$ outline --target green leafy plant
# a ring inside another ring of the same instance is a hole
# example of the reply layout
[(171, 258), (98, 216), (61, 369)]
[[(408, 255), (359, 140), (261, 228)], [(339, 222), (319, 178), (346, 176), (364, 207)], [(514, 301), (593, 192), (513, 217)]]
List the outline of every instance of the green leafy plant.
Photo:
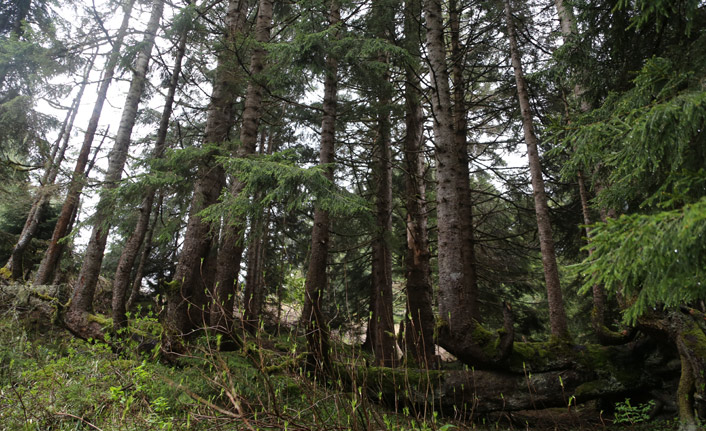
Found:
[(624, 402), (617, 402), (615, 409), (615, 416), (614, 423), (619, 424), (628, 424), (632, 425), (649, 420), (649, 413), (654, 407), (655, 403), (652, 399), (649, 402), (636, 405), (631, 405), (630, 398), (626, 398)]

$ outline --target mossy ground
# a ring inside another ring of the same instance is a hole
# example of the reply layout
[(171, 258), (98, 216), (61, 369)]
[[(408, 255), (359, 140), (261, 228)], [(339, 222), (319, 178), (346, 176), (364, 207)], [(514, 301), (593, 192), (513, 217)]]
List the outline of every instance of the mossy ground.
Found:
[[(247, 348), (227, 352), (216, 349), (221, 340), (214, 336), (204, 336), (193, 344), (193, 351), (175, 364), (162, 363), (151, 353), (143, 355), (136, 353), (136, 346), (122, 345), (119, 350), (104, 343), (89, 343), (72, 337), (67, 331), (54, 326), (40, 330), (26, 325), (17, 313), (6, 311), (0, 312), (0, 430), (77, 430), (82, 429), (119, 430), (269, 430), (292, 429), (328, 430), (337, 429), (438, 430), (443, 424), (430, 411), (428, 417), (415, 417), (409, 412), (393, 413), (370, 401), (365, 390), (348, 390), (334, 382), (315, 382), (301, 369), (304, 338), (286, 334), (278, 337), (264, 335), (246, 340)], [(131, 333), (159, 334), (158, 324), (153, 318), (132, 322)]]
[[(245, 347), (222, 352), (223, 340), (218, 336), (206, 334), (194, 342), (190, 354), (171, 364), (161, 362), (154, 350), (137, 354), (137, 342), (125, 341), (120, 345), (114, 337), (110, 348), (106, 343), (88, 343), (74, 338), (66, 331), (53, 325), (32, 325), (24, 316), (13, 311), (1, 311), (0, 316), (0, 430), (79, 430), (83, 429), (118, 430), (322, 430), (392, 430), (511, 429), (504, 419), (458, 422), (452, 417), (442, 417), (431, 409), (417, 410), (404, 400), (413, 392), (424, 392), (424, 387), (437, 381), (443, 371), (424, 371), (401, 367), (395, 370), (365, 365), (371, 361), (369, 354), (349, 345), (335, 344), (332, 354), (339, 378), (324, 382), (315, 382), (302, 367), (305, 348), (304, 337), (286, 331), (277, 336), (265, 334), (245, 339)], [(129, 333), (158, 338), (162, 328), (152, 314), (142, 313), (143, 317), (130, 323)], [(653, 424), (648, 428), (635, 423), (626, 429), (673, 429), (673, 423)], [(381, 393), (399, 393), (391, 400), (379, 399)], [(563, 425), (540, 429), (575, 429)], [(106, 327), (110, 327), (109, 319), (104, 320)]]

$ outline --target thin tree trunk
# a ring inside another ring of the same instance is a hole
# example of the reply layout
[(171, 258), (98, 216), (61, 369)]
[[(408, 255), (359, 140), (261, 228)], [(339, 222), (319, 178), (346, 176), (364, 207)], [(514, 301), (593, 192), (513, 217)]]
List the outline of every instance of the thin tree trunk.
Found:
[[(326, 271), (330, 236), (329, 231), (330, 221), (329, 212), (316, 204), (315, 208), (310, 257), (305, 282), (305, 302), (302, 317), (302, 323), (306, 330), (307, 345), (309, 353), (307, 357), (307, 367), (317, 373), (328, 373), (331, 369), (329, 354), (329, 331), (328, 324), (322, 312), (322, 297), (328, 286), (328, 279)], [(335, 143), (338, 73), (338, 59), (329, 52), (326, 58), (324, 85), (323, 110), (320, 146), (320, 165), (328, 166), (324, 174), (329, 181), (334, 182)], [(331, 0), (329, 14), (329, 28), (337, 27), (340, 22), (340, 6), (337, 0)]]
[[(632, 336), (634, 331), (619, 333), (610, 330), (605, 323), (605, 311), (606, 297), (602, 284), (596, 284), (592, 286), (593, 307), (591, 319), (593, 328), (600, 343), (606, 345), (612, 345), (627, 342)], [(560, 23), (560, 27), (565, 43), (569, 42), (572, 37), (579, 36), (572, 7), (563, 0), (555, 0), (555, 4)], [(590, 215), (588, 201), (588, 193), (583, 172), (579, 171), (577, 177), (580, 198), (581, 202), (583, 219), (586, 226), (591, 225), (593, 221)], [(591, 105), (583, 96), (585, 89), (579, 84), (575, 84), (573, 91), (574, 99), (578, 101), (581, 112), (586, 112), (591, 109)], [(591, 241), (590, 228), (586, 227), (586, 237), (589, 245)], [(589, 255), (594, 251), (589, 247)]]
[[(127, 324), (126, 314), (126, 294), (135, 260), (148, 229), (152, 209), (156, 192), (155, 186), (148, 185), (139, 209), (139, 216), (135, 227), (123, 248), (114, 277), (112, 303), (113, 326), (116, 331)], [(185, 52), (189, 27), (183, 30), (178, 43), (175, 61), (157, 134), (153, 151), (153, 158), (159, 159), (163, 157), (166, 146), (166, 139), (175, 95), (181, 72), (181, 65)]]
[(552, 336), (559, 338), (568, 338), (569, 336), (561, 289), (547, 201), (538, 150), (538, 142), (535, 134), (527, 86), (522, 69), (521, 57), (517, 43), (514, 24), (510, 6), (509, 0), (504, 0), (505, 13), (512, 64), (514, 71), (523, 126), (524, 136), (527, 147), (539, 236), (540, 245), (548, 298), (551, 330)]
[(125, 305), (126, 312), (127, 311), (131, 310), (138, 296), (144, 275), (145, 266), (152, 247), (152, 239), (160, 213), (159, 209), (162, 204), (163, 196), (160, 195), (159, 203), (157, 205), (158, 210), (154, 212), (154, 216), (145, 237), (140, 258), (132, 285), (129, 297)]
[(35, 277), (35, 284), (45, 284), (52, 279), (60, 258), (62, 247), (58, 242), (70, 232), (68, 228), (72, 213), (76, 210), (85, 180), (85, 172), (88, 159), (108, 90), (113, 78), (116, 66), (120, 57), (120, 49), (127, 31), (131, 13), (135, 0), (129, 0), (124, 8), (124, 14), (121, 26), (116, 37), (108, 60), (105, 66), (102, 82), (98, 90), (97, 97), (89, 123), (84, 136), (84, 140), (75, 166), (69, 189), (50, 241), (49, 246)]
[(105, 176), (104, 183), (94, 217), (94, 225), (71, 301), (65, 317), (66, 324), (77, 334), (93, 337), (93, 330), (88, 328), (86, 317), (92, 310), (95, 289), (98, 279), (109, 232), (113, 210), (112, 202), (108, 191), (118, 187), (127, 158), (132, 132), (137, 116), (137, 109), (144, 90), (150, 57), (162, 15), (164, 4), (163, 0), (154, 0), (150, 17), (136, 62), (131, 83), (127, 95), (114, 145), (109, 156), (109, 165)]
[[(269, 41), (272, 24), (273, 6), (273, 0), (260, 0), (258, 10), (255, 29), (255, 46), (252, 53), (250, 63), (250, 78), (245, 98), (240, 137), (240, 147), (237, 152), (237, 157), (245, 157), (256, 152), (259, 123), (262, 115), (263, 84), (262, 79), (262, 74), (265, 68), (266, 51), (263, 45)], [(227, 328), (232, 319), (232, 308), (227, 304), (231, 302), (227, 298), (235, 295), (235, 284), (238, 270), (242, 256), (242, 228), (245, 224), (245, 220), (230, 220), (225, 226), (224, 245), (219, 256), (220, 261), (217, 267), (220, 272), (215, 276), (219, 287), (215, 290), (214, 301), (219, 306), (214, 310), (218, 313), (213, 318), (215, 322), (224, 322)], [(234, 179), (231, 186), (231, 194), (236, 195), (241, 192), (243, 185), (240, 181)]]
[[(196, 290), (206, 288), (201, 283), (201, 266), (210, 249), (213, 238), (210, 225), (199, 216), (200, 212), (216, 202), (225, 183), (225, 175), (221, 166), (214, 161), (215, 150), (212, 150), (199, 167), (190, 209), (188, 223), (173, 282), (168, 285), (165, 324), (167, 328), (163, 342), (163, 351), (179, 350), (179, 344), (175, 336), (184, 334), (195, 326), (189, 320), (187, 314), (188, 307)], [(225, 23), (226, 32), (224, 50), (219, 54), (214, 83), (206, 123), (204, 145), (222, 145), (230, 140), (230, 133), (234, 120), (233, 108), (241, 75), (231, 67), (236, 53), (236, 41), (245, 24), (247, 2), (243, 0), (229, 0)]]
[(433, 292), (430, 277), (430, 256), (428, 240), (426, 209), (426, 191), (424, 174), (423, 123), (419, 73), (420, 65), (416, 58), (420, 56), (421, 0), (412, 0), (405, 3), (405, 42), (407, 50), (415, 58), (405, 63), (405, 104), (406, 108), (405, 123), (404, 153), (406, 170), (407, 250), (405, 258), (406, 272), (407, 311), (404, 321), (404, 347), (407, 354), (412, 354), (418, 365), (428, 368), (433, 367), (435, 353), (433, 336), (434, 318), (432, 303)]
[(262, 278), (263, 264), (262, 260), (265, 236), (266, 235), (265, 228), (267, 222), (262, 217), (252, 221), (251, 232), (251, 237), (249, 242), (247, 259), (248, 263), (248, 268), (245, 279), (244, 300), (244, 312), (243, 321), (244, 329), (250, 333), (255, 335), (259, 328), (264, 296), (263, 289)]
[(47, 161), (44, 175), (41, 181), (40, 186), (17, 243), (13, 249), (6, 266), (11, 272), (13, 280), (21, 278), (24, 271), (23, 256), (28, 246), (35, 235), (40, 222), (41, 210), (51, 197), (53, 186), (60, 170), (60, 166), (64, 158), (75, 119), (79, 109), (81, 100), (88, 82), (88, 76), (92, 68), (97, 55), (94, 54), (86, 67), (81, 85), (77, 94), (72, 102), (71, 108), (67, 115), (58, 138)]

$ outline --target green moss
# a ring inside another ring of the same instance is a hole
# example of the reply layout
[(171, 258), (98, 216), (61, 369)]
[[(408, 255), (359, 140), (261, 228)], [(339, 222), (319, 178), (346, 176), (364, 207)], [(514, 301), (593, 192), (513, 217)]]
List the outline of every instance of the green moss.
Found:
[(96, 322), (104, 328), (111, 328), (113, 323), (112, 318), (99, 314), (88, 314), (87, 319), (90, 322)]
[(181, 284), (179, 280), (173, 280), (171, 281), (165, 281), (164, 280), (163, 285), (168, 293), (174, 293), (178, 292), (181, 286)]
[(695, 352), (700, 357), (706, 357), (706, 335), (696, 323), (692, 321), (690, 321), (682, 332), (682, 338), (689, 348)]
[(580, 401), (587, 398), (594, 398), (600, 395), (604, 391), (607, 386), (610, 386), (610, 382), (603, 380), (596, 380), (584, 383), (577, 387), (573, 395)]
[(9, 268), (6, 267), (8, 266), (3, 266), (5, 267), (0, 268), (0, 278), (7, 280), (8, 280), (11, 278), (12, 274)]
[(367, 367), (363, 365), (348, 365), (334, 362), (333, 366), (339, 382), (349, 389), (353, 387), (366, 387), (371, 398), (381, 398), (386, 400), (397, 399), (407, 399), (427, 393), (429, 387), (434, 387), (438, 385), (443, 375), (443, 371), (409, 368)]
[(554, 353), (552, 344), (547, 342), (515, 342), (513, 345), (513, 352), (509, 360), (511, 368), (515, 370), (539, 371), (545, 369), (549, 366), (552, 357), (554, 357)]

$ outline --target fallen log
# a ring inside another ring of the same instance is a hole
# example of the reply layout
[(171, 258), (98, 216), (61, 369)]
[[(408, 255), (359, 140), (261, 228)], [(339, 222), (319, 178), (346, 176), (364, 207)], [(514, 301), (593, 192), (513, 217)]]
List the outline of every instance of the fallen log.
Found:
[(402, 368), (369, 367), (362, 364), (335, 364), (335, 377), (344, 388), (364, 390), (370, 398), (396, 409), (407, 407), (416, 411), (430, 408), (456, 417), (473, 418), (499, 412), (513, 412), (554, 408), (568, 408), (587, 401), (605, 399), (620, 400), (635, 393), (646, 393), (663, 385), (659, 373), (668, 357), (652, 357), (648, 364), (642, 356), (647, 352), (654, 356), (654, 349), (645, 349), (636, 342), (623, 346), (574, 345), (546, 343), (516, 343), (513, 353), (508, 359), (504, 369), (482, 370), (467, 368), (459, 370), (426, 370)]

